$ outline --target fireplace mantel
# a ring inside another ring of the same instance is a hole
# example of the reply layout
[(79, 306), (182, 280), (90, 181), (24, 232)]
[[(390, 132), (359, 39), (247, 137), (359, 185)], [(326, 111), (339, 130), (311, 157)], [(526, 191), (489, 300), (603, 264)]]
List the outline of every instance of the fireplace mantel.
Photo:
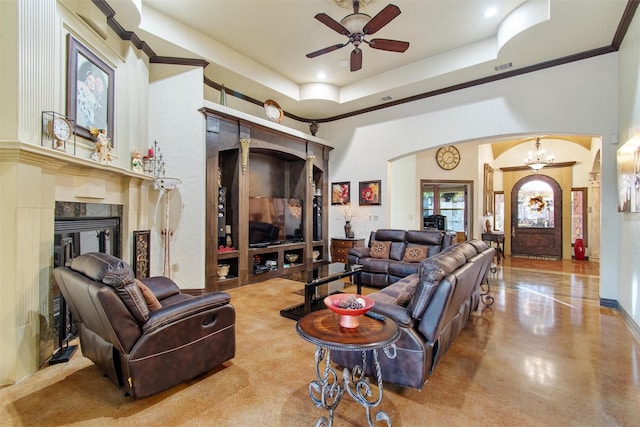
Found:
[(131, 260), (133, 243), (133, 231), (151, 229), (154, 197), (154, 177), (130, 170), (128, 153), (119, 153), (128, 158), (115, 158), (113, 164), (102, 164), (88, 159), (90, 153), (85, 149), (78, 156), (29, 143), (6, 141), (0, 143), (0, 193), (2, 197), (0, 208), (0, 254), (0, 266), (6, 298), (0, 299), (0, 312), (9, 320), (0, 331), (0, 340), (10, 347), (3, 350), (6, 356), (0, 363), (0, 385), (17, 381), (33, 372), (51, 356), (54, 347), (42, 345), (38, 336), (46, 329), (51, 303), (50, 293), (53, 262), (55, 207), (56, 201), (122, 205), (121, 242), (122, 259)]
[(64, 169), (64, 174), (80, 174), (97, 176), (101, 176), (105, 178), (114, 177), (125, 178), (125, 177), (137, 179), (153, 183), (154, 177), (126, 169), (114, 164), (104, 164), (64, 152), (32, 144), (17, 142), (7, 142), (0, 145), (0, 162), (12, 162), (29, 164), (51, 170), (59, 170)]

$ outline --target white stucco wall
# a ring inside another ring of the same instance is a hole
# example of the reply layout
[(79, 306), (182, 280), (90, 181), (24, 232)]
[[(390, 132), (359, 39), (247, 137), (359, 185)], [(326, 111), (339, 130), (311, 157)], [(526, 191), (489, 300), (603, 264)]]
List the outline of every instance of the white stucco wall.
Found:
[[(635, 137), (640, 139), (640, 16), (636, 13), (619, 52), (620, 86), (619, 123), (620, 145)], [(640, 270), (637, 266), (640, 255), (640, 213), (627, 213), (618, 215), (622, 217), (619, 237), (619, 260), (620, 276), (617, 285), (617, 299), (624, 310), (632, 317), (636, 324), (640, 325)]]
[[(602, 235), (618, 235), (620, 218), (616, 211), (615, 150), (617, 146), (611, 143), (617, 132), (618, 57), (614, 53), (556, 67), (366, 114), (323, 125), (321, 137), (336, 144), (330, 158), (330, 181), (351, 180), (352, 186), (361, 180), (382, 179), (383, 188), (388, 185), (387, 162), (391, 160), (437, 146), (455, 144), (503, 135), (522, 134), (579, 134), (603, 136), (602, 163), (603, 167), (602, 182), (603, 196)], [(601, 266), (602, 276), (601, 297), (616, 299), (618, 292), (617, 286), (619, 249), (616, 242), (603, 240)], [(332, 206), (329, 219), (330, 235), (335, 236), (343, 232), (336, 208)], [(374, 215), (383, 215), (376, 227), (391, 227), (395, 225), (383, 208), (376, 210), (368, 207)], [(394, 193), (389, 203), (394, 204)], [(401, 184), (394, 181), (394, 188)]]
[[(170, 243), (170, 254), (171, 276), (181, 288), (199, 289), (205, 286), (204, 270), (205, 250), (205, 178), (206, 174), (205, 131), (204, 115), (198, 111), (202, 107), (203, 101), (202, 89), (203, 73), (202, 68), (177, 65), (151, 64), (150, 69), (149, 108), (149, 147), (156, 140), (163, 153), (166, 165), (166, 176), (178, 178), (182, 181), (177, 190), (169, 192), (169, 228), (174, 231)], [(153, 205), (151, 209), (152, 249), (151, 275), (161, 275), (163, 270), (164, 241), (160, 231), (166, 227), (166, 195), (162, 195), (158, 190), (151, 195)]]

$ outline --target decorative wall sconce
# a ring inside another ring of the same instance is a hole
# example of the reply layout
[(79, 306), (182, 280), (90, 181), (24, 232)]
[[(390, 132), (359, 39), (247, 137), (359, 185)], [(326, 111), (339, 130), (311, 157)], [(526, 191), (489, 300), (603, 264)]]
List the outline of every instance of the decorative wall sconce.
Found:
[(241, 148), (242, 154), (242, 171), (243, 175), (246, 174), (246, 171), (248, 159), (249, 147), (251, 140), (249, 139), (240, 139)]
[(309, 183), (313, 183), (313, 162), (316, 156), (312, 155), (308, 155), (307, 158), (307, 171), (309, 182)]
[(312, 135), (312, 136), (316, 136), (316, 134), (319, 128), (319, 124), (315, 121), (312, 121), (309, 125), (310, 131)]

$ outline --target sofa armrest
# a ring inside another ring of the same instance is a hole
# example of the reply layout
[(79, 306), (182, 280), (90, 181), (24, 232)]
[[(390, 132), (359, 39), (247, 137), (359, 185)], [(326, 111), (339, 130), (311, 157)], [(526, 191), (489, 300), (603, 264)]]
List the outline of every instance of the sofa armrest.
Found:
[(349, 255), (355, 256), (359, 258), (369, 257), (370, 255), (370, 248), (368, 247), (354, 247), (349, 249), (348, 254)]
[(390, 318), (396, 322), (403, 327), (411, 327), (413, 321), (409, 314), (409, 312), (407, 308), (393, 304), (378, 302), (377, 301), (372, 309), (372, 311), (383, 315)]
[(156, 330), (196, 314), (222, 306), (226, 305), (230, 303), (230, 298), (229, 294), (222, 292), (201, 295), (181, 301), (171, 305), (151, 312), (147, 321), (142, 327), (144, 335), (151, 333)]
[(174, 281), (164, 276), (156, 276), (140, 279), (153, 293), (160, 301), (166, 298), (180, 293), (180, 289)]

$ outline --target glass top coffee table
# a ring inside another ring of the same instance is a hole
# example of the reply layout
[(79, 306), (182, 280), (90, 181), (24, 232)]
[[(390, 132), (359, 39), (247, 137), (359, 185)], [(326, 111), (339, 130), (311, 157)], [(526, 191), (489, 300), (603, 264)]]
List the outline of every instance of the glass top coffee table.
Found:
[(362, 269), (362, 265), (338, 263), (330, 263), (304, 270), (287, 277), (291, 279), (300, 281), (304, 283), (304, 303), (283, 309), (279, 312), (283, 316), (295, 320), (299, 319), (310, 312), (326, 308), (323, 301), (324, 297), (332, 293), (338, 292), (338, 290), (332, 292), (330, 284), (325, 292), (318, 289), (320, 285), (328, 284), (337, 280), (350, 277), (357, 286), (357, 293), (361, 295), (361, 283), (360, 276)]

